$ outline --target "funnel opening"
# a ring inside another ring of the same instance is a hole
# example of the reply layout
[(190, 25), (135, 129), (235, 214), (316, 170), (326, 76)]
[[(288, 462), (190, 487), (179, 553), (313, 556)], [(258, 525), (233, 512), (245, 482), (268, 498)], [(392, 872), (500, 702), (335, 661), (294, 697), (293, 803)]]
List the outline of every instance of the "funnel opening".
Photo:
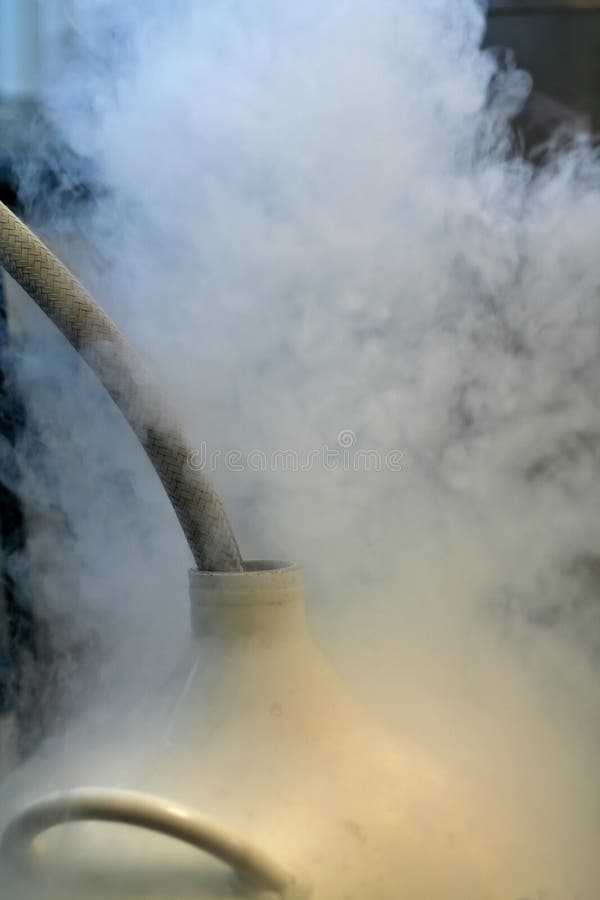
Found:
[(244, 563), (245, 569), (241, 572), (216, 572), (193, 569), (189, 570), (190, 595), (193, 602), (210, 603), (219, 598), (217, 602), (259, 602), (261, 597), (266, 602), (282, 602), (301, 591), (303, 582), (302, 570), (294, 563), (288, 561), (266, 560), (250, 560)]
[(190, 570), (189, 575), (192, 626), (196, 636), (219, 633), (225, 635), (254, 632), (259, 633), (296, 629), (303, 623), (303, 580), (302, 571), (296, 564), (286, 561), (264, 560), (250, 560), (244, 572), (209, 572)]
[(218, 579), (236, 576), (243, 578), (248, 575), (259, 575), (265, 573), (269, 573), (288, 572), (294, 570), (298, 570), (298, 566), (294, 562), (275, 560), (248, 560), (243, 562), (244, 570), (235, 572), (225, 571), (207, 571), (194, 568), (189, 570), (190, 578), (197, 577), (209, 577)]

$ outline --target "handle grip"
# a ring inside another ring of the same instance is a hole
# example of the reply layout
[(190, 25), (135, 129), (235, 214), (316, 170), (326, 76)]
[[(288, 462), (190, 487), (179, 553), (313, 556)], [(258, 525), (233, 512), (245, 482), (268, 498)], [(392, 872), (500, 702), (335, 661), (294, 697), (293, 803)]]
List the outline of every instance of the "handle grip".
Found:
[(21, 811), (8, 825), (0, 842), (0, 853), (5, 859), (21, 868), (29, 868), (36, 863), (33, 842), (38, 835), (55, 826), (75, 821), (94, 820), (132, 825), (173, 837), (209, 853), (233, 868), (239, 876), (256, 888), (271, 891), (285, 898), (307, 896), (293, 875), (258, 848), (232, 834), (221, 826), (201, 817), (193, 810), (148, 794), (121, 790), (85, 788), (52, 794), (38, 801)]

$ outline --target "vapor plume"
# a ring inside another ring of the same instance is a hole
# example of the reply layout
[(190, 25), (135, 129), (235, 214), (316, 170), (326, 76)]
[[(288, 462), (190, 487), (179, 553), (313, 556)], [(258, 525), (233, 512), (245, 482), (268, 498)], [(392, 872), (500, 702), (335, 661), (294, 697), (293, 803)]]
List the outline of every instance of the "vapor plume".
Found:
[[(531, 77), (481, 49), (486, 13), (474, 0), (361, 0), (170, 3), (70, 0), (70, 45), (52, 60), (45, 109), (72, 154), (85, 159), (92, 200), (74, 221), (55, 209), (36, 222), (154, 368), (175, 403), (195, 446), (222, 451), (213, 473), (246, 558), (290, 558), (305, 566), (313, 628), (357, 694), (386, 721), (399, 740), (409, 740), (453, 773), (462, 800), (499, 847), (485, 896), (497, 900), (593, 900), (597, 884), (600, 613), (600, 478), (600, 256), (600, 162), (592, 136), (576, 131), (537, 168), (519, 154), (511, 123), (531, 89)], [(185, 629), (187, 549), (149, 468), (114, 410), (50, 331), (20, 359), (21, 374), (56, 497), (77, 548), (46, 579), (49, 612), (79, 636), (96, 631), (106, 695), (117, 696), (135, 646), (164, 671)], [(52, 559), (54, 538), (41, 528), (32, 551)], [(281, 453), (312, 465), (248, 464)], [(23, 172), (23, 197), (34, 191), (34, 172)], [(438, 900), (464, 896), (459, 879)], [(323, 465), (323, 447), (335, 452), (333, 465)], [(370, 454), (371, 466), (354, 464), (358, 453)], [(78, 587), (64, 591), (64, 578), (76, 578)]]

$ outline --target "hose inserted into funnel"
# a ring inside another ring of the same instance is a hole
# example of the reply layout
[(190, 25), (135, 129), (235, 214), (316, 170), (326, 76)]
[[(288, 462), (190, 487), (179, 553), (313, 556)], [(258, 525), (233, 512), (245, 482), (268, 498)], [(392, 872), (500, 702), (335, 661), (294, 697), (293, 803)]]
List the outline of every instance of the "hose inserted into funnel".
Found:
[(0, 203), (0, 264), (23, 288), (53, 322), (96, 374), (140, 440), (169, 497), (199, 569), (206, 571), (244, 571), (241, 554), (217, 492), (206, 475), (188, 465), (191, 449), (160, 389), (136, 353), (123, 337), (117, 327), (67, 268), (4, 204)]

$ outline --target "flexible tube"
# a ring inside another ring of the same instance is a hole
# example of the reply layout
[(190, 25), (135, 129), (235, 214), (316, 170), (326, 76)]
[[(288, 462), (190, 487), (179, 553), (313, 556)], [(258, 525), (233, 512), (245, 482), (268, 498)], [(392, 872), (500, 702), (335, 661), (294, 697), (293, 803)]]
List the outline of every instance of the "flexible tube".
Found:
[(4, 204), (0, 203), (0, 264), (21, 286), (53, 322), (96, 374), (138, 437), (158, 475), (172, 504), (199, 569), (205, 571), (244, 571), (241, 554), (217, 492), (205, 474), (189, 465), (191, 449), (157, 384), (115, 325), (68, 269)]

